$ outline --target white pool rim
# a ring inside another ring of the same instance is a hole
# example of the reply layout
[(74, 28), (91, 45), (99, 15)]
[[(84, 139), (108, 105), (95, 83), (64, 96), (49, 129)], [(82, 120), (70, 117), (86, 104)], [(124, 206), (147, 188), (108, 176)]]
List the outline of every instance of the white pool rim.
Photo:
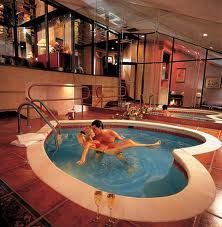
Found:
[[(216, 190), (214, 182), (208, 172), (204, 167), (193, 155), (201, 154), (215, 151), (221, 147), (221, 142), (215, 137), (203, 132), (186, 128), (163, 124), (138, 121), (120, 120), (103, 120), (105, 125), (132, 126), (136, 126), (151, 129), (157, 129), (189, 136), (204, 141), (204, 143), (196, 146), (178, 149), (173, 150), (173, 155), (177, 163), (186, 171), (188, 178), (188, 185), (181, 191), (172, 195), (163, 197), (145, 198), (139, 198), (116, 195), (113, 210), (113, 218), (145, 222), (162, 222), (182, 220), (193, 217), (203, 212), (210, 206), (214, 199), (216, 194)], [(32, 145), (27, 148), (27, 156), (29, 164), (35, 173), (42, 181), (67, 198), (83, 207), (92, 211), (96, 211), (96, 207), (94, 203), (94, 193), (97, 189), (71, 176), (54, 165), (47, 155), (44, 148), (44, 141), (40, 141)], [(76, 120), (72, 121), (60, 121), (61, 126), (79, 126), (91, 124), (92, 120)], [(100, 213), (109, 216), (109, 210), (106, 204), (106, 196), (107, 192), (104, 192)], [(45, 138), (51, 131), (50, 127), (46, 125), (37, 132), (40, 133), (45, 133)], [(57, 123), (51, 122), (55, 125)]]

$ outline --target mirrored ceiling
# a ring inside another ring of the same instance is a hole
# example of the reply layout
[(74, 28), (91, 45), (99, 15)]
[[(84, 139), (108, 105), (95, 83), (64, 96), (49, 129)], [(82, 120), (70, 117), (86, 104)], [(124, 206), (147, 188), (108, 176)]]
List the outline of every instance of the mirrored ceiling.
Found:
[(126, 32), (131, 31), (141, 33), (147, 33), (156, 31), (173, 36), (192, 43), (217, 51), (222, 51), (222, 13), (221, 15), (222, 4), (222, 0), (203, 0), (199, 1), (187, 0), (188, 1), (180, 0), (175, 1), (155, 0), (81, 0), (77, 1), (63, 0), (57, 0), (57, 2), (82, 14), (92, 19), (104, 24), (117, 31), (122, 32)]

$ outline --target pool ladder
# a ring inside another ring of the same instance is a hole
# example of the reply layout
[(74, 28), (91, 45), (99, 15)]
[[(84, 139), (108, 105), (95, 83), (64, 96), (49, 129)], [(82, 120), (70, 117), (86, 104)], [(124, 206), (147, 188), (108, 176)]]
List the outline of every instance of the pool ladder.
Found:
[[(59, 148), (62, 142), (61, 127), (60, 123), (50, 109), (46, 106), (44, 102), (38, 99), (35, 99), (31, 100), (27, 98), (26, 97), (27, 102), (20, 104), (20, 105), (17, 110), (18, 116), (18, 134), (21, 134), (21, 111), (23, 107), (27, 106), (27, 126), (30, 126), (30, 116), (29, 118), (30, 112), (30, 107), (31, 107), (36, 110), (36, 111), (39, 115), (45, 122), (51, 128), (55, 135), (54, 140), (55, 140), (56, 150), (55, 149), (54, 154)], [(44, 115), (43, 115), (41, 107), (43, 106), (48, 114), (56, 121), (58, 127), (58, 131), (56, 128)], [(40, 108), (36, 103), (36, 102), (40, 103)]]

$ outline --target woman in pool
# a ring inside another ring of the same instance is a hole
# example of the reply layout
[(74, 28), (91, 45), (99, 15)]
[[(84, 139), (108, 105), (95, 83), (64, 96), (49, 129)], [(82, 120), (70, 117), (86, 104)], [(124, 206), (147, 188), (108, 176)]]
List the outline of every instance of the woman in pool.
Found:
[(157, 143), (149, 144), (143, 144), (137, 143), (132, 140), (128, 139), (127, 140), (123, 140), (120, 142), (119, 143), (103, 144), (99, 141), (97, 140), (93, 140), (92, 137), (92, 132), (89, 132), (92, 130), (87, 129), (87, 132), (83, 131), (79, 132), (77, 136), (78, 142), (84, 147), (81, 158), (77, 163), (77, 164), (81, 165), (85, 164), (87, 155), (89, 150), (92, 149), (99, 152), (104, 153), (111, 155), (115, 155), (118, 159), (124, 160), (124, 156), (122, 155), (122, 151), (125, 149), (132, 147), (151, 147), (160, 145), (161, 142), (159, 141), (155, 142)]

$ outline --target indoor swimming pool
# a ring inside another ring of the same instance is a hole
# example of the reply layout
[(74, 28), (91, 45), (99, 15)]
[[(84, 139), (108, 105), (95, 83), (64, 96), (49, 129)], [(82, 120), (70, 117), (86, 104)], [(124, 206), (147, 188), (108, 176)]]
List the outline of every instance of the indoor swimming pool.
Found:
[(82, 148), (77, 141), (76, 136), (80, 129), (63, 129), (63, 142), (58, 151), (54, 153), (54, 140), (53, 136), (49, 137), (45, 144), (45, 149), (50, 159), (56, 166), (72, 176), (100, 190), (126, 196), (137, 197), (158, 197), (172, 195), (182, 190), (187, 184), (187, 176), (182, 172), (173, 164), (174, 160), (172, 153), (173, 149), (189, 147), (201, 144), (198, 141), (187, 137), (183, 137), (171, 134), (131, 128), (113, 128), (123, 137), (127, 139), (132, 139), (137, 142), (142, 143), (153, 143), (161, 139), (161, 145), (153, 148), (147, 148), (141, 147), (127, 149), (123, 153), (127, 161), (120, 161), (114, 156), (105, 154), (100, 157), (95, 158), (95, 151), (90, 151), (86, 164), (80, 167), (76, 162), (81, 158)]
[[(96, 211), (94, 199), (95, 191), (99, 190), (103, 192), (103, 200), (100, 210), (100, 214), (109, 215), (109, 209), (107, 208), (106, 197), (109, 193), (115, 194), (115, 201), (113, 207), (113, 217), (126, 220), (159, 222), (164, 221), (181, 220), (192, 217), (203, 212), (211, 204), (215, 197), (215, 185), (209, 173), (197, 159), (192, 156), (211, 152), (221, 147), (221, 142), (211, 135), (196, 130), (164, 124), (149, 122), (122, 120), (102, 120), (105, 127), (112, 127), (127, 139), (129, 138), (141, 143), (153, 143), (160, 139), (162, 143), (161, 146), (153, 148), (131, 148), (124, 151), (123, 153), (127, 161), (124, 163), (112, 156), (104, 154), (103, 158), (96, 159), (93, 151), (88, 155), (86, 164), (79, 167), (76, 163), (81, 157), (81, 148), (77, 142), (76, 135), (83, 127), (91, 124), (93, 120), (64, 120), (59, 122), (62, 130), (63, 140), (60, 149), (56, 152), (52, 140), (52, 129), (47, 125), (41, 128), (37, 133), (47, 133), (45, 141), (41, 141), (33, 146), (28, 147), (27, 152), (27, 157), (31, 167), (38, 177), (48, 185), (68, 199), (92, 211)], [(57, 122), (53, 122), (54, 126), (58, 126)]]

